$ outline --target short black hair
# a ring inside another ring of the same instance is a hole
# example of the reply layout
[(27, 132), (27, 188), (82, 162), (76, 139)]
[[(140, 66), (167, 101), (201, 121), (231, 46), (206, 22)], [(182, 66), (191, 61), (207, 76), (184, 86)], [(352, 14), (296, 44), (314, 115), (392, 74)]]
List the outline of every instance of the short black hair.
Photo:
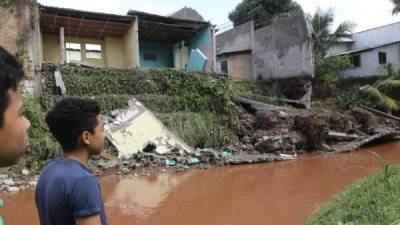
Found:
[(55, 106), (46, 114), (46, 122), (52, 134), (62, 147), (64, 152), (70, 152), (76, 149), (77, 146), (81, 143), (80, 136), (83, 132), (87, 131), (93, 134), (95, 128), (98, 124), (97, 120), (97, 116), (100, 115), (101, 109), (99, 105), (96, 101), (83, 99), (78, 97), (65, 97), (55, 104)]
[(19, 82), (24, 78), (24, 72), (20, 63), (16, 59), (13, 55), (11, 55), (8, 51), (1, 47), (0, 48), (0, 129), (4, 124), (4, 114), (9, 104), (9, 99), (8, 90), (13, 89), (11, 90), (16, 90)]

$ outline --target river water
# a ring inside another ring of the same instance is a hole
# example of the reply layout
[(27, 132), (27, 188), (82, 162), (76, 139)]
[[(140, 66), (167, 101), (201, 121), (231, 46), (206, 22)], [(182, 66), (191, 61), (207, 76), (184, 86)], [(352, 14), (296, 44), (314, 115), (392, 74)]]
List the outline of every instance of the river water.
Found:
[[(323, 203), (330, 200), (333, 196), (341, 191), (350, 183), (379, 169), (379, 164), (369, 151), (374, 151), (378, 153), (388, 162), (395, 164), (400, 164), (400, 142), (393, 142), (353, 153), (337, 155), (309, 155), (295, 161), (233, 167), (217, 168), (180, 174), (161, 174), (157, 176), (119, 179), (115, 176), (101, 177), (100, 181), (109, 225), (249, 225), (290, 225), (301, 224)], [(0, 210), (0, 214), (4, 219), (6, 225), (39, 225), (38, 218), (34, 202), (34, 192), (21, 192), (20, 193), (0, 196), (5, 202), (5, 207)]]

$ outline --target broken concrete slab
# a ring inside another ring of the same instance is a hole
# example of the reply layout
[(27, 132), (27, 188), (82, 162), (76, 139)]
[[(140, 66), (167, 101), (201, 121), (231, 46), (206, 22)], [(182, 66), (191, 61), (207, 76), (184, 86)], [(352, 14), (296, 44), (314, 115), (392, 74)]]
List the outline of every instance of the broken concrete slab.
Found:
[(149, 148), (150, 145), (155, 147), (154, 151), (159, 154), (166, 154), (176, 149), (180, 154), (186, 154), (194, 152), (191, 147), (190, 147), (172, 133), (158, 120), (154, 114), (150, 111), (140, 102), (133, 97), (128, 103), (129, 107), (128, 109), (113, 111), (112, 114), (114, 117), (111, 123), (107, 123), (105, 126), (106, 136), (119, 152), (118, 157), (128, 157)]
[(234, 96), (233, 101), (240, 105), (250, 105), (250, 107), (257, 111), (287, 111), (291, 110), (287, 107), (284, 107), (272, 105), (256, 101), (241, 97), (237, 96)]
[(400, 135), (400, 131), (389, 129), (386, 130), (379, 133), (365, 138), (361, 138), (342, 146), (335, 147), (335, 153), (351, 152), (354, 151), (367, 144), (377, 140), (389, 138), (394, 138)]
[(360, 136), (358, 135), (347, 135), (349, 134), (333, 131), (329, 131), (327, 137), (327, 139), (331, 140), (340, 141), (351, 141), (360, 138)]
[(62, 78), (62, 75), (59, 69), (58, 68), (55, 72), (54, 70), (54, 75), (56, 83), (56, 87), (59, 88), (59, 89), (61, 93), (59, 94), (65, 95), (66, 93), (66, 88), (64, 82)]
[(293, 160), (297, 158), (294, 156), (283, 155), (267, 154), (258, 155), (242, 154), (238, 154), (240, 155), (235, 155), (224, 159), (224, 163), (226, 164), (233, 165), (238, 165), (247, 164), (260, 163), (269, 162), (282, 161)]

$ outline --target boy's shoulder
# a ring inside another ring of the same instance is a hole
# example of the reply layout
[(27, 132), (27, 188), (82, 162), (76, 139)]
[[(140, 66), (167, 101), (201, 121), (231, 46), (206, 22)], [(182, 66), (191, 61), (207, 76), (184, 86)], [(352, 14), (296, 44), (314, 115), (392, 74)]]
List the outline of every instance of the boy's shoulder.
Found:
[(50, 163), (43, 170), (41, 174), (39, 179), (39, 183), (43, 182), (48, 183), (46, 182), (63, 181), (64, 184), (69, 185), (73, 184), (76, 181), (80, 180), (84, 178), (94, 178), (94, 176), (89, 172), (87, 168), (78, 162), (74, 160), (66, 159), (56, 159)]

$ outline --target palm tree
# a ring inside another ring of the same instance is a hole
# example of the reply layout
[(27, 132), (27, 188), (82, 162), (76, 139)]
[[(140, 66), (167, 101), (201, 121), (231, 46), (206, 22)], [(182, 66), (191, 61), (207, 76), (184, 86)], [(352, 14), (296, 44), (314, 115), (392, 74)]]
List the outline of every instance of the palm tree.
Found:
[(344, 22), (340, 24), (334, 32), (331, 32), (331, 29), (330, 29), (334, 22), (334, 13), (331, 9), (326, 11), (322, 11), (319, 7), (314, 15), (309, 17), (309, 19), (313, 29), (314, 53), (322, 57), (326, 56), (328, 50), (339, 40), (343, 38), (347, 38), (351, 37), (351, 31), (353, 27), (353, 23)]
[(392, 64), (388, 64), (384, 67), (387, 70), (388, 76), (386, 79), (379, 81), (372, 85), (368, 85), (361, 87), (361, 90), (369, 96), (369, 98), (388, 111), (388, 112), (397, 111), (400, 109), (400, 101), (399, 103), (400, 98), (399, 94), (400, 84), (400, 75), (395, 72)]
[(400, 12), (400, 0), (392, 0), (392, 3), (395, 5), (393, 9), (393, 14), (396, 14)]

